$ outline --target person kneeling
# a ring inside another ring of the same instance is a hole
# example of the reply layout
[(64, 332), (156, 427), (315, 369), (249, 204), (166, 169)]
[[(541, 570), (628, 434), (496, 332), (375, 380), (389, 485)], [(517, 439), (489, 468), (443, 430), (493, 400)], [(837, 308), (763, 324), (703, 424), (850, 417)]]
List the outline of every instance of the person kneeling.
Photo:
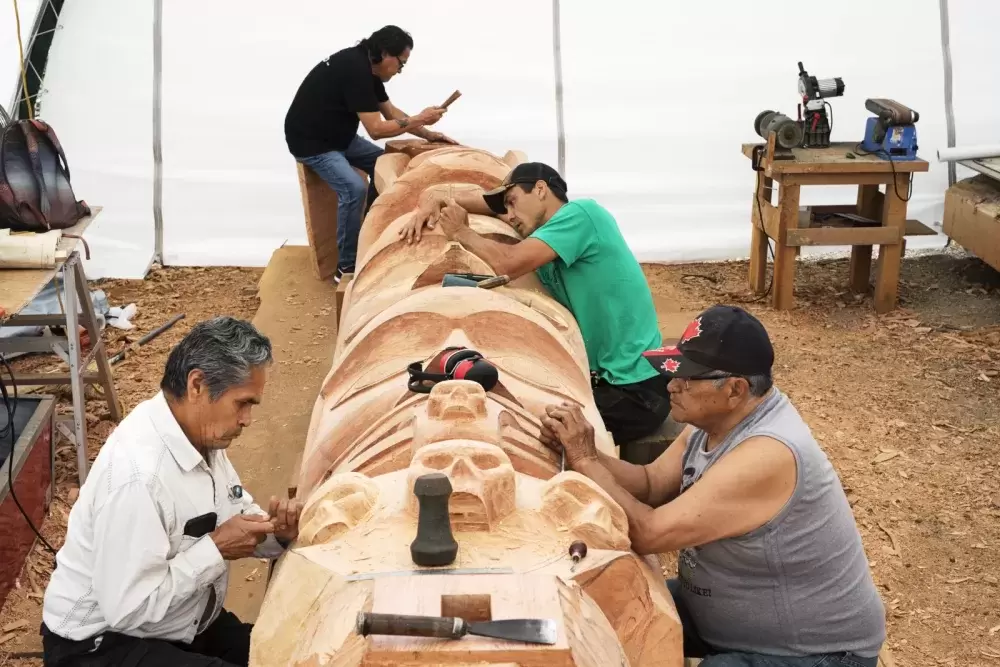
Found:
[(543, 421), (543, 438), (553, 449), (565, 451), (568, 466), (596, 482), (618, 502), (628, 516), (632, 548), (641, 555), (678, 551), (678, 578), (667, 582), (683, 624), (685, 656), (704, 658), (700, 667), (768, 666), (773, 667), (876, 667), (886, 631), (884, 606), (873, 581), (857, 526), (837, 473), (792, 403), (772, 382), (773, 349), (766, 331), (757, 319), (737, 307), (714, 306), (692, 321), (677, 346), (646, 352), (646, 358), (668, 379), (673, 418), (688, 426), (657, 460), (646, 466), (633, 465), (595, 451), (594, 431), (577, 405), (548, 406)]
[(228, 561), (246, 557), (277, 558), (298, 535), (300, 501), (272, 499), (265, 513), (245, 490), (224, 451), (251, 421), (251, 408), (262, 400), (267, 365), (272, 361), (270, 341), (247, 322), (221, 317), (197, 324), (169, 354), (158, 395), (139, 404), (116, 428), (99, 453), (71, 511), (65, 543), (56, 556), (56, 567), (44, 595), (42, 633), (44, 662), (46, 666), (219, 667), (248, 664), (251, 627), (223, 608), (228, 582)]

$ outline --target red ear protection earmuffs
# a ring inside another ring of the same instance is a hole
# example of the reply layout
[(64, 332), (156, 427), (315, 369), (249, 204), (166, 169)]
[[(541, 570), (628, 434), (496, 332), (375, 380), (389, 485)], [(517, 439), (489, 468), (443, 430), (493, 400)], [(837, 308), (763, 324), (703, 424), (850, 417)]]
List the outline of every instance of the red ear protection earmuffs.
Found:
[(410, 375), (409, 390), (420, 393), (429, 393), (431, 386), (424, 386), (423, 381), (437, 382), (453, 379), (462, 379), (477, 382), (487, 391), (491, 391), (498, 381), (498, 372), (495, 366), (485, 360), (481, 354), (471, 349), (458, 347), (451, 347), (444, 350), (437, 365), (437, 373), (428, 372), (421, 369), (420, 362), (415, 362), (409, 365), (408, 370)]

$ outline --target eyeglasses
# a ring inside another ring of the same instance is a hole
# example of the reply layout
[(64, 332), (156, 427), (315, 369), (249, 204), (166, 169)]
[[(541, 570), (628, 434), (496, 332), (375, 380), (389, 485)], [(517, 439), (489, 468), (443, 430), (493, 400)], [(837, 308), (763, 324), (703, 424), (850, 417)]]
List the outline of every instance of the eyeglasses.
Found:
[(735, 377), (741, 377), (737, 375), (720, 371), (714, 371), (687, 378), (674, 378), (683, 382), (682, 383), (683, 389), (686, 391), (690, 389), (690, 383), (699, 381), (725, 379)]
[(399, 72), (401, 72), (407, 63), (408, 62), (402, 59), (398, 56), (396, 56), (396, 58), (399, 64), (398, 71)]

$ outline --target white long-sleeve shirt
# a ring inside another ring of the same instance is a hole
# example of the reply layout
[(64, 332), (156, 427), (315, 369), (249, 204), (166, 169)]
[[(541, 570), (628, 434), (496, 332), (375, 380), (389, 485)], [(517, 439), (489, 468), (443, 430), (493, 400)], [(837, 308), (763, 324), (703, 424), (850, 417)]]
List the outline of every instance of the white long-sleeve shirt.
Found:
[[(206, 461), (187, 439), (161, 393), (137, 406), (115, 429), (99, 453), (71, 511), (65, 543), (56, 556), (56, 566), (44, 596), (43, 621), (50, 631), (69, 640), (84, 640), (110, 630), (130, 636), (189, 642), (220, 613), (228, 584), (228, 566), (209, 535), (194, 537), (183, 535), (187, 521), (210, 512), (217, 513), (216, 527), (241, 512), (267, 515), (244, 489), (224, 450), (213, 450)], [(271, 535), (256, 548), (255, 557), (275, 558), (285, 550)], [(212, 587), (215, 591), (214, 608), (206, 615)]]

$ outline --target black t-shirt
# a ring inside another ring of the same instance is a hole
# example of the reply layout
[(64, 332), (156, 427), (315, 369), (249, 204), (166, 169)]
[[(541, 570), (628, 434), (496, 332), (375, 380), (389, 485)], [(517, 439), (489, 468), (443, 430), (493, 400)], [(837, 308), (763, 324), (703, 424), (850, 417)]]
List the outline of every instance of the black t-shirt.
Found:
[(355, 46), (338, 51), (316, 65), (303, 80), (286, 114), (284, 129), (288, 148), (294, 157), (308, 157), (335, 150), (345, 150), (357, 133), (359, 125), (358, 112), (378, 112), (378, 104), (389, 100), (382, 81), (371, 72), (371, 64), (363, 47)]

